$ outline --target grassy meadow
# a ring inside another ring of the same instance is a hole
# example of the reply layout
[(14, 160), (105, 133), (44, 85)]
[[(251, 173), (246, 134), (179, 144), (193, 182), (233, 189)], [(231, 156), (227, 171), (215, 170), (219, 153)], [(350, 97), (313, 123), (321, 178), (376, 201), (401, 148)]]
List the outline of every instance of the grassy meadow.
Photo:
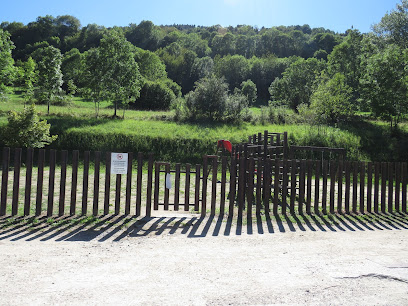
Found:
[[(407, 133), (408, 129), (406, 124), (402, 124), (400, 129), (396, 135), (391, 135), (387, 123), (363, 119), (341, 127), (314, 126), (298, 124), (261, 124), (257, 117), (261, 115), (260, 107), (251, 108), (253, 120), (237, 124), (230, 124), (206, 122), (194, 123), (180, 123), (173, 120), (174, 115), (172, 111), (146, 111), (126, 110), (124, 119), (112, 119), (113, 111), (110, 103), (104, 102), (100, 103), (99, 117), (95, 118), (95, 104), (75, 97), (70, 105), (64, 106), (50, 105), (50, 115), (47, 115), (47, 105), (36, 105), (42, 119), (46, 119), (51, 125), (51, 133), (60, 136), (51, 146), (52, 148), (71, 150), (128, 151), (148, 153), (153, 151), (156, 160), (163, 160), (173, 162), (187, 162), (196, 163), (201, 161), (203, 154), (214, 154), (217, 140), (222, 139), (230, 140), (234, 144), (246, 141), (248, 136), (267, 130), (271, 132), (289, 132), (289, 144), (337, 147), (347, 148), (347, 158), (353, 160), (392, 160), (407, 161), (408, 141)], [(0, 101), (0, 126), (7, 124), (7, 113), (12, 110), (19, 111), (24, 108), (24, 101), (18, 91), (13, 94), (9, 94), (5, 100)], [(118, 114), (122, 117), (123, 111), (119, 110)]]

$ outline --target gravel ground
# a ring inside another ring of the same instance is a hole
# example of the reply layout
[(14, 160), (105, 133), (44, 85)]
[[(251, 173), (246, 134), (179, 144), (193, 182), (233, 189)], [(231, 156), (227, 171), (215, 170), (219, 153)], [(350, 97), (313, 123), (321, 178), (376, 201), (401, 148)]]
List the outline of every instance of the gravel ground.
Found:
[[(108, 217), (100, 224), (86, 225), (67, 223), (51, 226), (44, 221), (31, 228), (25, 223), (4, 227), (0, 231), (0, 305), (228, 305), (305, 304), (324, 305), (408, 305), (408, 217), (382, 217), (376, 223), (365, 223), (350, 217), (338, 217), (334, 223), (315, 222), (289, 223), (266, 222), (241, 225), (230, 224), (224, 219), (203, 219), (190, 215), (173, 215), (140, 220)], [(8, 219), (0, 219), (0, 224), (4, 224)]]

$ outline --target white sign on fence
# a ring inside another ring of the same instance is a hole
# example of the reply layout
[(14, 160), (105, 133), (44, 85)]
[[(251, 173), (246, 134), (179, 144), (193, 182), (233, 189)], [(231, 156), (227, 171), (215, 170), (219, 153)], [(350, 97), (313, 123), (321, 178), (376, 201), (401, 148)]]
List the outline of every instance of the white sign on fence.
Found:
[(111, 153), (111, 174), (127, 174), (128, 164), (128, 153)]

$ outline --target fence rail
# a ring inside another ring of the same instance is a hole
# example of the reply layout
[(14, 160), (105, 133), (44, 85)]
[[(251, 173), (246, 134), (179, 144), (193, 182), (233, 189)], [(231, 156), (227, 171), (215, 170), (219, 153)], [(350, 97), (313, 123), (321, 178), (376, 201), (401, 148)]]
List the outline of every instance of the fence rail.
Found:
[(2, 173), (0, 205), (0, 215), (25, 215), (83, 215), (130, 214), (151, 216), (153, 211), (159, 210), (190, 211), (198, 212), (203, 216), (208, 213), (215, 214), (242, 215), (245, 210), (248, 215), (268, 211), (277, 214), (343, 213), (388, 212), (407, 212), (407, 163), (385, 163), (337, 161), (272, 159), (252, 156), (228, 160), (227, 157), (205, 156), (201, 165), (175, 164), (174, 168), (168, 163), (155, 161), (152, 154), (146, 155), (129, 153), (127, 175), (111, 175), (111, 153), (43, 150), (3, 148), (1, 166)]

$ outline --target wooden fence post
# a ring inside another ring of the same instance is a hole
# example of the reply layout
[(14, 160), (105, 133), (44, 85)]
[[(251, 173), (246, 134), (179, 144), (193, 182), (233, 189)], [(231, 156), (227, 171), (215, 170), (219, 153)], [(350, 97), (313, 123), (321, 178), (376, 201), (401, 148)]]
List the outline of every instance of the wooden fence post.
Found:
[[(95, 151), (94, 171), (94, 183), (93, 202), (93, 215), (96, 216), (98, 215), (99, 192), (100, 178), (100, 166), (101, 156), (101, 152), (97, 151), (96, 153)], [(110, 165), (106, 165), (107, 168)]]
[(143, 168), (143, 154), (139, 152), (138, 154), (137, 171), (137, 179), (136, 198), (136, 213), (135, 211), (136, 216), (140, 216), (141, 214), (141, 202), (142, 188)]
[(20, 177), (21, 163), (22, 149), (20, 148), (16, 148), (15, 151), (13, 165), (14, 163), (14, 175), (13, 188), (12, 209), (12, 215), (14, 216), (18, 214), (19, 194)]
[(125, 210), (125, 215), (129, 215), (130, 213), (131, 199), (132, 179), (133, 158), (133, 152), (129, 152), (128, 155), (128, 163), (127, 172), (126, 183), (126, 187)]
[(0, 215), (2, 216), (6, 215), (7, 203), (8, 182), (8, 177), (10, 158), (10, 148), (6, 147), (4, 149), (3, 147), (2, 168), (2, 177), (1, 194), (0, 211)]
[(37, 183), (36, 204), (36, 216), (40, 215), (42, 211), (42, 203), (43, 183), (44, 170), (45, 158), (45, 152), (44, 148), (39, 150), (38, 161), (38, 166)]
[(85, 151), (84, 154), (84, 161), (83, 180), (83, 190), (82, 205), (82, 209), (81, 213), (82, 215), (86, 215), (87, 213), (88, 197), (88, 193), (89, 173), (89, 167), (90, 157), (90, 153), (89, 151)]
[(190, 175), (191, 169), (191, 165), (187, 163), (186, 166), (185, 170), (186, 174), (185, 185), (185, 198), (184, 207), (184, 211), (189, 211), (190, 197), (190, 183), (191, 173)]
[(225, 156), (222, 157), (221, 172), (222, 172), (221, 177), (221, 190), (220, 209), (220, 214), (222, 217), (225, 213), (225, 206), (226, 188), (226, 181), (227, 163), (227, 157)]
[(31, 198), (32, 179), (33, 159), (33, 154), (34, 152), (32, 148), (28, 148), (27, 150), (26, 167), (26, 179), (25, 190), (24, 211), (24, 216), (28, 216), (30, 214)]
[(230, 189), (229, 198), (229, 214), (228, 212), (229, 217), (233, 217), (234, 212), (234, 208), (236, 191), (236, 168), (237, 160), (235, 157), (231, 159), (230, 181), (230, 186), (229, 191)]
[(146, 215), (147, 217), (151, 217), (151, 207), (152, 185), (153, 159), (153, 153), (150, 153), (149, 155), (148, 166), (148, 177), (147, 188), (146, 207)]
[(207, 188), (208, 170), (208, 157), (206, 156), (204, 156), (203, 163), (203, 183), (202, 192), (201, 211), (201, 217), (205, 217), (206, 213)]
[(56, 151), (52, 149), (50, 151), (50, 157), (49, 176), (49, 184), (48, 201), (47, 212), (47, 216), (52, 216), (53, 214), (54, 193), (55, 173), (56, 155)]
[(68, 153), (66, 150), (62, 150), (64, 151), (61, 151), (61, 170), (60, 187), (59, 206), (59, 210), (58, 214), (59, 216), (63, 216), (65, 211), (65, 204), (66, 184), (67, 165), (68, 157)]
[(79, 153), (78, 149), (73, 151), (72, 164), (72, 175), (71, 192), (70, 211), (70, 216), (75, 215), (76, 211), (76, 204), (77, 190), (78, 170), (79, 157)]
[(109, 213), (110, 197), (110, 193), (111, 173), (111, 152), (106, 152), (106, 160), (105, 179), (105, 188), (104, 207), (104, 215), (110, 214)]

